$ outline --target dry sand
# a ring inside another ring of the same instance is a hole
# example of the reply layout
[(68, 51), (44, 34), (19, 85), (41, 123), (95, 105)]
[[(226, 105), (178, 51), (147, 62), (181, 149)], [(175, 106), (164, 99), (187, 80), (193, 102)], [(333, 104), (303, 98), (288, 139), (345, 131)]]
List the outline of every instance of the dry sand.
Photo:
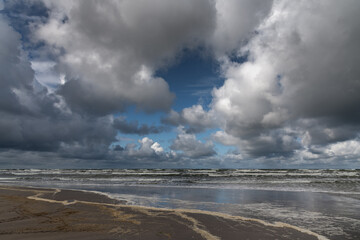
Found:
[(312, 232), (289, 225), (280, 223), (271, 224), (260, 220), (231, 216), (223, 214), (194, 210), (172, 210), (123, 205), (125, 203), (108, 198), (104, 195), (88, 192), (52, 189), (42, 189), (4, 186), (0, 186), (0, 240), (18, 239), (51, 240), (55, 239), (98, 240), (108, 240), (112, 239), (131, 240), (188, 240), (192, 239), (199, 240), (208, 240), (267, 239), (287, 239), (291, 240), (302, 239), (306, 240), (327, 239)]

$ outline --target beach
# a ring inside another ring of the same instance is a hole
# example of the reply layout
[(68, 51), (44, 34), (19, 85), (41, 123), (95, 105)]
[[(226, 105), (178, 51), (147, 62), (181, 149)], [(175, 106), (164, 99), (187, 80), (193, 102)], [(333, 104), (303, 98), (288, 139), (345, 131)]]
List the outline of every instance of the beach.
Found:
[(326, 239), (326, 238), (304, 229), (281, 223), (270, 223), (260, 220), (227, 215), (219, 213), (196, 210), (168, 209), (126, 205), (122, 202), (97, 193), (70, 190), (50, 189), (9, 186), (0, 186), (0, 236), (2, 240), (19, 239), (112, 239), (135, 240), (142, 239), (146, 240), (167, 239), (196, 239), (201, 240), (236, 239)]
[[(61, 169), (5, 169), (0, 171), (0, 186), (14, 187), (18, 189), (48, 189), (48, 194), (42, 193), (41, 198), (37, 198), (37, 203), (51, 200), (72, 202), (68, 206), (75, 207), (80, 201), (113, 204), (121, 204), (124, 209), (139, 207), (164, 211), (180, 211), (205, 214), (207, 216), (218, 216), (222, 219), (260, 219), (268, 223), (274, 223), (279, 222), (306, 229), (332, 240), (360, 240), (360, 170), (317, 170), (295, 169), (291, 170), (231, 169)], [(216, 236), (230, 232), (235, 228), (228, 229), (221, 223), (214, 221), (219, 228), (211, 227), (210, 223), (202, 223), (210, 233)], [(27, 191), (27, 201), (34, 200), (34, 196), (38, 193)], [(223, 233), (211, 232), (225, 229)], [(65, 202), (52, 202), (61, 205)], [(179, 234), (172, 234), (173, 238)], [(78, 200), (75, 205), (74, 199)]]

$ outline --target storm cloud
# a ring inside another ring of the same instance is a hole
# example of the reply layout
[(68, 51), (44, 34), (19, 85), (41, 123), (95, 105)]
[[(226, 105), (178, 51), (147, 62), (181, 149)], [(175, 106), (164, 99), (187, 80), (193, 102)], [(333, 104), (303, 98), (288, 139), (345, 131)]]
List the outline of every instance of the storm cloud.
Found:
[(68, 145), (82, 145), (84, 150), (91, 145), (99, 147), (108, 146), (115, 138), (116, 132), (112, 127), (112, 119), (108, 117), (94, 118), (83, 116), (69, 111), (61, 97), (50, 93), (34, 79), (34, 72), (25, 54), (21, 49), (20, 35), (11, 28), (5, 19), (0, 18), (0, 29), (1, 33), (0, 40), (0, 69), (1, 87), (0, 92), (2, 99), (0, 106), (1, 119), (0, 122), (0, 148), (7, 149), (32, 150), (39, 151), (61, 151)]

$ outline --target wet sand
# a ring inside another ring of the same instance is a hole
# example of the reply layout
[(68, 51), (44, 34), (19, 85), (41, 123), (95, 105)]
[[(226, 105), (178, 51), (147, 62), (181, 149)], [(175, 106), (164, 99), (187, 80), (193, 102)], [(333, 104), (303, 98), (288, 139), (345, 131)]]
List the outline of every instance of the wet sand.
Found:
[(129, 240), (186, 240), (190, 239), (203, 240), (269, 239), (285, 239), (322, 240), (326, 238), (304, 229), (281, 223), (272, 224), (259, 220), (197, 210), (185, 210), (179, 209), (173, 210), (124, 205), (124, 202), (118, 201), (97, 193), (67, 190), (0, 186), (0, 239), (4, 240), (23, 239), (35, 240), (49, 239), (106, 240), (114, 239)]

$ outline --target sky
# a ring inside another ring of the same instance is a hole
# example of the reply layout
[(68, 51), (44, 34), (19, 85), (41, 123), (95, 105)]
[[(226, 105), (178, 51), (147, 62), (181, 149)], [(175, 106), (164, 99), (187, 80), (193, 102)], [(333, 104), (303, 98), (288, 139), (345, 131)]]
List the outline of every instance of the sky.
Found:
[(0, 0), (0, 168), (360, 168), (360, 16), (360, 0), (302, 0), (298, 1), (282, 0), (151, 0), (75, 0)]

